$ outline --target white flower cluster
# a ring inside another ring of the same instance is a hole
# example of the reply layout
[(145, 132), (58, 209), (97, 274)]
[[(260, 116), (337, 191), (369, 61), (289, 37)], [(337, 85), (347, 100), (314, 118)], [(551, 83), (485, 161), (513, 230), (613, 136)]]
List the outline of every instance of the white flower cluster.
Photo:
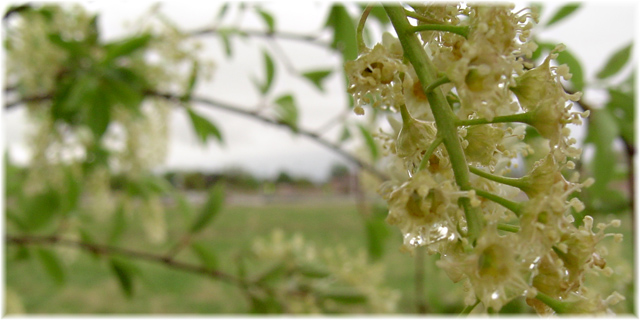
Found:
[[(605, 266), (604, 253), (597, 244), (608, 235), (620, 242), (622, 235), (604, 233), (605, 228), (620, 225), (618, 220), (597, 226), (598, 232), (592, 232), (593, 219), (586, 215), (582, 226), (576, 228), (571, 211), (581, 212), (585, 206), (571, 194), (594, 183), (592, 178), (580, 183), (577, 171), (567, 181), (561, 171), (574, 169), (575, 165), (570, 159), (581, 156), (566, 124), (579, 124), (588, 113), (571, 112), (571, 101), (578, 101), (580, 94), (566, 94), (559, 80), (571, 78), (566, 65), (551, 66), (550, 62), (564, 47), (558, 46), (536, 69), (524, 60), (537, 48), (529, 39), (536, 17), (526, 10), (513, 13), (513, 6), (493, 4), (434, 4), (423, 6), (412, 5), (411, 17), (416, 20), (419, 37), (426, 57), (432, 61), (436, 73), (446, 79), (434, 90), (442, 90), (450, 105), (446, 109), (453, 111), (455, 127), (452, 132), (440, 132), (426, 87), (431, 84), (422, 84), (409, 59), (402, 60), (400, 41), (385, 35), (384, 41), (345, 66), (350, 82), (349, 92), (353, 94), (357, 109), (365, 105), (401, 112), (402, 123), (389, 116), (393, 132), (381, 134), (391, 178), (380, 185), (379, 192), (389, 205), (388, 224), (397, 225), (404, 237), (403, 249), (409, 251), (424, 245), (430, 253), (440, 253), (441, 259), (438, 263), (455, 282), (464, 281), (470, 295), (467, 303), (481, 301), (485, 309), (498, 310), (514, 298), (523, 297), (539, 313), (551, 312), (548, 298), (564, 305), (562, 312), (607, 312), (607, 306), (621, 300), (618, 293), (604, 300), (584, 284), (586, 274), (596, 270), (608, 276), (613, 270)], [(528, 155), (533, 149), (524, 142), (526, 126), (534, 127), (548, 142), (550, 152), (535, 163), (527, 174), (518, 178), (507, 176), (517, 157)], [(464, 151), (464, 163), (470, 172), (467, 187), (461, 188), (451, 156), (442, 139), (447, 134), (456, 134)], [(480, 215), (480, 228), (472, 239), (469, 216)], [(435, 28), (429, 31), (430, 25), (465, 28), (466, 35)], [(464, 199), (470, 206), (462, 205)]]
[(286, 308), (285, 313), (308, 313), (317, 314), (330, 312), (371, 313), (391, 313), (395, 311), (400, 296), (398, 292), (384, 286), (384, 266), (380, 264), (370, 264), (364, 251), (353, 254), (343, 247), (320, 249), (297, 234), (288, 239), (280, 229), (273, 231), (269, 238), (255, 240), (252, 247), (252, 252), (259, 264), (271, 263), (277, 265), (282, 276), (273, 283), (273, 293), (277, 301)]

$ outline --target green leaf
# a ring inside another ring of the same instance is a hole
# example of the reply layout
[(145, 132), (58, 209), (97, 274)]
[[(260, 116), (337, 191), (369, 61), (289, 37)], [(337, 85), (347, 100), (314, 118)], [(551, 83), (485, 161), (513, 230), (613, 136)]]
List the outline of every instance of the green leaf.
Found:
[(130, 54), (143, 48), (152, 40), (152, 36), (149, 34), (143, 34), (138, 36), (134, 36), (115, 42), (104, 45), (106, 53), (102, 63), (109, 63), (115, 59), (119, 57), (125, 56)]
[(124, 204), (121, 202), (114, 214), (112, 220), (111, 229), (108, 242), (110, 244), (116, 244), (124, 233), (127, 227), (127, 222), (126, 220)]
[(209, 270), (213, 270), (217, 269), (218, 265), (218, 260), (214, 252), (209, 249), (205, 244), (195, 242), (191, 244), (191, 248), (194, 253), (197, 257), (203, 266)]
[(624, 140), (633, 145), (635, 140), (634, 136), (635, 102), (633, 92), (628, 93), (615, 89), (610, 88), (608, 91), (609, 93), (609, 101), (605, 107), (611, 114), (615, 118), (620, 131), (620, 133)]
[(309, 80), (317, 87), (319, 91), (324, 92), (324, 88), (323, 88), (322, 84), (325, 78), (332, 74), (332, 70), (318, 70), (316, 71), (311, 71), (303, 73), (302, 76), (303, 76)]
[(263, 20), (266, 24), (268, 28), (268, 32), (270, 33), (274, 33), (275, 29), (275, 21), (272, 15), (269, 13), (261, 9), (257, 9), (257, 11), (262, 18)]
[(339, 139), (339, 142), (343, 142), (347, 140), (351, 137), (351, 134), (347, 126), (345, 125), (343, 128), (343, 130)]
[(357, 56), (356, 29), (356, 25), (343, 4), (333, 4), (332, 6), (327, 20), (325, 26), (333, 29), (333, 36), (332, 47), (342, 52), (343, 57), (343, 61), (355, 60)]
[(208, 198), (201, 211), (199, 215), (192, 225), (190, 229), (190, 233), (194, 234), (199, 232), (207, 226), (219, 212), (222, 206), (224, 199), (224, 188), (223, 184), (219, 182), (210, 189)]
[(358, 127), (363, 137), (371, 155), (373, 160), (376, 160), (378, 157), (378, 149), (377, 145), (374, 140), (373, 137), (367, 128), (360, 124), (358, 124)]
[(181, 98), (181, 100), (186, 101), (190, 100), (195, 87), (196, 82), (198, 74), (199, 66), (198, 61), (194, 59), (192, 69), (187, 86), (187, 87), (184, 94)]
[(85, 41), (87, 43), (90, 45), (96, 45), (98, 42), (99, 37), (98, 20), (98, 16), (96, 13), (91, 19), (89, 23), (89, 26), (87, 34)]
[(102, 83), (102, 91), (107, 92), (111, 99), (116, 103), (120, 104), (126, 108), (132, 111), (137, 112), (144, 98), (143, 94), (140, 92), (135, 90), (130, 84), (124, 82), (109, 80), (111, 79), (104, 79)]
[(79, 119), (79, 115), (93, 99), (98, 88), (99, 81), (96, 77), (89, 75), (80, 75), (76, 78), (67, 78), (57, 83), (52, 103), (51, 111), (54, 119), (61, 119), (68, 123), (74, 123)]
[(597, 110), (592, 110), (586, 139), (584, 143), (593, 143), (595, 147), (595, 154), (590, 166), (592, 170), (595, 183), (590, 187), (590, 191), (596, 196), (603, 196), (607, 191), (609, 182), (614, 172), (616, 165), (616, 157), (612, 156), (613, 152), (613, 143), (618, 133), (618, 128), (615, 120), (608, 109), (599, 109)]
[(190, 221), (191, 218), (193, 214), (193, 208), (189, 201), (184, 195), (182, 192), (173, 192), (173, 197), (176, 202), (177, 206), (176, 209), (182, 216), (185, 222), (186, 221)]
[[(371, 10), (370, 13), (370, 17), (372, 17), (378, 20), (383, 26), (389, 24), (390, 21), (386, 12), (382, 6), (378, 5), (374, 5)], [(364, 3), (359, 4), (359, 5), (362, 11), (366, 8), (368, 4)]]
[(108, 92), (99, 90), (94, 93), (93, 97), (88, 97), (85, 119), (85, 123), (93, 133), (96, 139), (100, 139), (107, 129), (110, 122), (111, 110), (110, 98), (112, 98)]
[(222, 135), (218, 128), (209, 120), (200, 115), (195, 112), (191, 108), (187, 108), (187, 111), (191, 120), (194, 129), (196, 134), (199, 138), (203, 144), (206, 143), (207, 139), (211, 136), (220, 142), (222, 142)]
[(38, 230), (50, 224), (60, 209), (60, 194), (55, 190), (51, 188), (47, 188), (46, 190), (31, 197), (23, 197), (21, 200), (21, 205), (24, 209), (25, 217), (25, 225), (32, 230)]
[(569, 80), (573, 87), (574, 91), (582, 91), (584, 87), (584, 77), (582, 68), (580, 63), (574, 55), (570, 51), (566, 50), (559, 53), (557, 58), (558, 64), (566, 64), (569, 68), (572, 75), (572, 78)]
[(135, 270), (131, 265), (123, 260), (115, 258), (111, 258), (109, 262), (111, 267), (117, 278), (121, 288), (126, 296), (130, 298), (133, 296), (133, 277)]
[(378, 219), (370, 219), (365, 221), (366, 232), (367, 238), (367, 245), (369, 256), (372, 261), (376, 261), (380, 259), (383, 255), (384, 251), (384, 240), (388, 237), (389, 233), (386, 224), (384, 220)]
[(58, 34), (48, 34), (48, 38), (50, 42), (67, 51), (68, 54), (73, 57), (83, 56), (87, 56), (87, 46), (83, 42), (79, 41), (69, 41), (65, 40)]
[(604, 79), (614, 75), (620, 71), (627, 63), (631, 55), (632, 43), (629, 44), (615, 52), (609, 59), (603, 68), (597, 73), (596, 77), (600, 79)]
[(350, 288), (335, 288), (325, 291), (320, 295), (325, 299), (329, 299), (340, 303), (347, 304), (355, 304), (366, 303), (368, 299), (366, 295), (362, 293), (357, 290)]
[(315, 264), (309, 263), (305, 263), (298, 266), (298, 270), (303, 276), (311, 278), (325, 278), (329, 276), (330, 272), (325, 268), (321, 267), (314, 263)]
[(284, 261), (276, 261), (271, 263), (270, 263), (254, 276), (251, 282), (254, 283), (264, 284), (276, 280), (281, 277), (284, 276), (287, 269)]
[(548, 27), (566, 18), (580, 8), (581, 4), (582, 3), (573, 3), (565, 5), (559, 9), (558, 10), (547, 23), (545, 27)]
[(231, 30), (225, 29), (219, 29), (218, 32), (219, 37), (220, 35), (220, 40), (221, 40), (224, 47), (225, 53), (227, 58), (231, 57), (233, 53), (231, 42), (229, 37), (232, 32)]
[(143, 182), (145, 185), (146, 189), (153, 193), (158, 194), (166, 194), (170, 193), (173, 187), (167, 180), (162, 177), (149, 174), (143, 177)]
[(264, 84), (263, 85), (259, 85), (260, 92), (264, 95), (268, 92), (272, 85), (275, 73), (275, 68), (274, 63), (272, 59), (266, 50), (263, 50), (263, 54), (265, 66), (265, 71), (266, 79)]
[(76, 178), (73, 174), (70, 168), (64, 167), (64, 174), (66, 191), (63, 195), (61, 207), (62, 207), (62, 213), (65, 215), (77, 208), (80, 197), (82, 191), (81, 186), (81, 180)]
[(60, 286), (64, 284), (65, 280), (65, 275), (63, 267), (60, 261), (53, 251), (41, 248), (38, 248), (36, 251), (39, 260), (47, 273), (55, 283), (56, 285)]
[(279, 122), (287, 125), (295, 132), (297, 132), (298, 110), (293, 96), (289, 95), (284, 95), (275, 100), (276, 105), (275, 112)]
[(222, 6), (218, 12), (216, 16), (216, 20), (218, 20), (222, 19), (228, 10), (229, 6), (229, 3), (227, 2), (225, 2)]

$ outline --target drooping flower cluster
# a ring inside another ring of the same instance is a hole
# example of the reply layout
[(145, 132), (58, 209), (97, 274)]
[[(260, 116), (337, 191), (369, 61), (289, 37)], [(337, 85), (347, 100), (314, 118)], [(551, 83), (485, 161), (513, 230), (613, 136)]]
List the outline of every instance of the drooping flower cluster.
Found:
[(275, 265), (277, 271), (272, 274), (270, 283), (271, 293), (278, 303), (284, 307), (286, 313), (307, 314), (346, 312), (369, 313), (394, 313), (399, 297), (399, 293), (383, 285), (384, 275), (383, 265), (368, 263), (366, 252), (362, 251), (354, 255), (343, 247), (322, 249), (303, 239), (301, 235), (297, 234), (289, 238), (280, 229), (273, 231), (269, 238), (259, 238), (253, 243), (252, 254), (257, 265), (268, 264)]
[[(536, 69), (526, 61), (537, 47), (529, 38), (537, 17), (528, 11), (513, 12), (513, 6), (488, 4), (433, 4), (424, 6), (412, 5), (411, 18), (415, 19), (425, 59), (431, 60), (434, 70), (429, 70), (445, 79), (433, 90), (441, 90), (454, 121), (454, 127), (447, 127), (435, 121), (433, 103), (443, 103), (429, 97), (426, 84), (421, 83), (409, 56), (402, 59), (400, 42), (386, 34), (383, 43), (361, 54), (358, 59), (345, 65), (350, 81), (349, 92), (353, 94), (358, 109), (366, 105), (401, 113), (401, 123), (395, 115), (388, 116), (392, 131), (379, 134), (391, 179), (380, 184), (379, 191), (390, 207), (387, 222), (398, 227), (404, 236), (403, 249), (409, 251), (421, 246), (442, 256), (438, 264), (456, 282), (463, 280), (470, 294), (467, 304), (473, 304), (478, 299), (486, 309), (498, 310), (511, 300), (522, 296), (538, 313), (559, 312), (607, 312), (607, 306), (621, 300), (616, 292), (604, 300), (584, 283), (586, 275), (598, 271), (608, 276), (613, 272), (606, 264), (600, 242), (607, 236), (621, 242), (621, 235), (603, 232), (606, 228), (619, 226), (619, 220), (597, 225), (598, 232), (592, 232), (593, 218), (586, 216), (581, 226), (576, 226), (571, 211), (580, 212), (585, 206), (572, 194), (592, 184), (593, 178), (580, 182), (577, 171), (565, 178), (566, 172), (576, 168), (571, 159), (581, 156), (566, 124), (579, 124), (588, 113), (571, 112), (571, 101), (579, 100), (580, 94), (566, 94), (560, 81), (571, 77), (567, 65), (552, 66), (551, 62), (564, 47), (558, 45)], [(533, 127), (547, 141), (549, 153), (538, 160), (523, 177), (508, 176), (521, 158), (534, 152), (524, 140), (527, 126)], [(465, 159), (454, 158), (455, 142), (443, 141), (443, 136), (456, 134)], [(445, 31), (432, 25), (457, 28), (467, 33)], [(403, 31), (400, 37), (416, 37)], [(460, 171), (471, 172), (468, 177), (461, 176)]]

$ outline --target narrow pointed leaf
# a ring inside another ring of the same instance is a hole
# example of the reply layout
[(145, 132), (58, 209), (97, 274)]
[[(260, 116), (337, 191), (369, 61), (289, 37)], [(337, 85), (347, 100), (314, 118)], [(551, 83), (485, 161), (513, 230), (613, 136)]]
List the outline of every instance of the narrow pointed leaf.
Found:
[(108, 44), (104, 46), (106, 50), (106, 54), (104, 60), (106, 64), (116, 58), (128, 55), (134, 52), (143, 48), (152, 40), (152, 36), (149, 34), (144, 34), (139, 36), (135, 36), (119, 41)]
[[(371, 10), (370, 13), (370, 17), (372, 17), (379, 21), (381, 24), (386, 25), (390, 23), (390, 21), (388, 17), (386, 12), (382, 6), (378, 5), (374, 5)], [(367, 7), (368, 3), (362, 3), (358, 6), (363, 10)]]
[(332, 71), (333, 70), (320, 70), (316, 71), (312, 71), (303, 73), (302, 76), (303, 76), (309, 80), (317, 87), (319, 91), (324, 92), (324, 89), (322, 84), (325, 79), (326, 78), (331, 75)]
[(221, 40), (224, 47), (224, 50), (227, 58), (231, 57), (233, 53), (233, 51), (231, 43), (229, 36), (231, 32), (228, 30), (224, 29), (220, 29), (219, 31), (218, 29), (218, 35), (220, 36), (220, 40)]
[(326, 22), (324, 25), (333, 29), (333, 36), (332, 47), (342, 52), (343, 58), (344, 61), (355, 60), (357, 56), (356, 29), (356, 25), (343, 4), (333, 4)]
[(383, 255), (384, 251), (384, 240), (388, 237), (389, 233), (384, 220), (376, 219), (370, 219), (365, 222), (367, 241), (367, 245), (370, 261), (376, 261), (380, 259)]
[(46, 272), (57, 285), (63, 285), (65, 281), (65, 275), (64, 270), (62, 264), (58, 258), (53, 251), (46, 249), (40, 248), (36, 250), (38, 258), (44, 268)]
[(218, 260), (216, 256), (213, 251), (208, 248), (204, 244), (195, 242), (190, 245), (192, 250), (199, 260), (204, 267), (210, 270), (215, 270), (218, 266)]
[(284, 95), (275, 100), (276, 106), (276, 114), (278, 118), (278, 121), (287, 125), (295, 132), (297, 131), (298, 111), (294, 98), (290, 95)]
[(265, 73), (266, 77), (265, 82), (260, 88), (261, 93), (264, 95), (268, 92), (272, 85), (275, 74), (275, 68), (273, 60), (266, 50), (263, 50), (263, 54), (265, 67)]
[(566, 18), (580, 8), (581, 3), (573, 3), (565, 5), (559, 9), (558, 10), (547, 23), (546, 26), (547, 27), (557, 23)]
[(582, 67), (580, 63), (577, 59), (568, 49), (559, 53), (557, 60), (559, 64), (566, 64), (569, 68), (572, 75), (571, 79), (569, 81), (573, 87), (574, 91), (582, 91), (584, 87), (584, 77)]
[(112, 97), (102, 90), (98, 90), (91, 96), (87, 97), (87, 107), (85, 117), (85, 123), (93, 133), (96, 139), (100, 139), (106, 131), (110, 123), (111, 111), (111, 105), (109, 101)]
[(329, 299), (339, 303), (348, 304), (355, 304), (366, 303), (368, 299), (366, 295), (354, 289), (350, 288), (337, 288), (326, 291), (321, 295), (325, 299)]
[(608, 184), (611, 179), (616, 166), (616, 158), (611, 156), (612, 154), (613, 143), (618, 133), (618, 125), (608, 109), (599, 109), (597, 110), (592, 110), (587, 137), (585, 140), (586, 143), (593, 143), (595, 147), (595, 153), (591, 165), (595, 182), (589, 189), (597, 196), (602, 196), (606, 194), (608, 190)]
[(343, 130), (340, 137), (339, 142), (343, 142), (347, 140), (351, 137), (351, 134), (347, 126), (344, 126)]
[(275, 30), (275, 21), (272, 15), (269, 13), (261, 9), (258, 9), (257, 11), (267, 26), (268, 28), (268, 32), (272, 34)]
[(373, 137), (367, 128), (360, 124), (358, 124), (358, 127), (364, 139), (367, 146), (372, 157), (375, 161), (378, 157), (378, 149), (377, 145), (374, 140)]
[(187, 101), (191, 99), (192, 94), (194, 90), (198, 74), (199, 66), (198, 61), (194, 61), (193, 64), (192, 69), (187, 86), (187, 87), (184, 94), (181, 98), (183, 101)]
[(201, 211), (199, 215), (193, 223), (190, 229), (190, 233), (194, 234), (199, 232), (212, 222), (219, 212), (222, 206), (224, 199), (224, 188), (222, 183), (218, 183), (213, 186), (209, 192), (208, 198)]
[(596, 76), (600, 79), (604, 79), (614, 75), (618, 73), (627, 63), (631, 55), (632, 43), (629, 43), (628, 45), (622, 48), (613, 54), (609, 59), (603, 69), (598, 72)]
[(114, 214), (112, 218), (110, 235), (109, 236), (109, 244), (116, 244), (124, 233), (128, 224), (126, 222), (125, 209), (122, 202), (118, 207)]
[(133, 278), (135, 270), (127, 263), (122, 260), (115, 258), (111, 258), (109, 263), (119, 283), (121, 288), (125, 294), (129, 298), (133, 296), (134, 289), (133, 284)]
[(222, 142), (222, 135), (218, 128), (209, 120), (200, 115), (195, 112), (190, 108), (187, 108), (187, 111), (196, 134), (204, 145), (209, 137), (213, 137), (220, 142)]
[(230, 3), (226, 2), (222, 6), (218, 12), (216, 16), (216, 20), (218, 20), (222, 19), (228, 10), (229, 6), (229, 4)]

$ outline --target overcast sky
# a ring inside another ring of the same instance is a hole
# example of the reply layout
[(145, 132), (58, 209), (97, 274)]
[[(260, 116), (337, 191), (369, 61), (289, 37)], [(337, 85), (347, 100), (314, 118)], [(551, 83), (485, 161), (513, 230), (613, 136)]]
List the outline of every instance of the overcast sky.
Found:
[[(214, 171), (233, 166), (243, 167), (260, 176), (272, 177), (282, 170), (317, 180), (324, 179), (333, 162), (344, 162), (342, 158), (331, 151), (307, 138), (296, 136), (287, 130), (223, 111), (200, 106), (197, 110), (218, 124), (226, 139), (223, 147), (213, 141), (206, 146), (199, 144), (188, 124), (186, 114), (179, 109), (172, 114), (169, 152), (164, 168)], [(612, 52), (620, 48), (635, 38), (637, 7), (633, 1), (588, 1), (570, 18), (537, 34), (539, 39), (565, 43), (582, 63), (587, 83), (593, 83), (594, 76)], [(280, 59), (273, 46), (262, 40), (233, 39), (234, 55), (232, 59), (226, 59), (218, 37), (209, 36), (201, 39), (206, 46), (205, 55), (214, 60), (216, 67), (212, 82), (200, 82), (194, 94), (226, 102), (249, 110), (258, 106), (260, 99), (251, 81), (252, 77), (263, 78), (261, 49), (266, 47), (276, 59)], [(293, 76), (279, 60), (274, 87), (269, 96), (273, 98), (285, 93), (293, 92), (300, 108), (300, 126), (312, 130), (320, 128), (345, 110), (345, 95), (342, 74), (334, 73), (325, 84), (326, 92), (321, 94), (311, 84)], [(286, 2), (264, 3), (263, 8), (276, 16), (277, 30), (305, 34), (320, 34), (328, 11), (329, 3), (302, 2)], [(152, 3), (145, 1), (93, 1), (85, 3), (87, 9), (100, 13), (100, 23), (105, 39), (115, 39), (128, 33), (123, 22), (132, 21), (144, 14)], [(161, 6), (162, 11), (184, 30), (191, 30), (211, 25), (220, 3), (216, 2), (169, 1)], [(335, 67), (341, 64), (340, 56), (316, 46), (281, 40), (278, 44), (286, 54), (291, 66), (298, 71)], [(24, 138), (28, 130), (23, 109), (17, 108), (3, 115), (5, 142), (15, 160), (27, 161), (29, 152)], [(263, 28), (263, 22), (251, 12), (243, 16), (241, 27), (249, 29)], [(545, 2), (541, 23), (545, 23), (560, 5)], [(598, 103), (603, 98), (596, 90), (585, 93), (585, 99)], [(340, 133), (337, 126), (322, 135), (334, 142)], [(236, 19), (234, 12), (230, 12), (226, 24)], [(357, 116), (348, 114), (349, 121), (357, 121)]]

